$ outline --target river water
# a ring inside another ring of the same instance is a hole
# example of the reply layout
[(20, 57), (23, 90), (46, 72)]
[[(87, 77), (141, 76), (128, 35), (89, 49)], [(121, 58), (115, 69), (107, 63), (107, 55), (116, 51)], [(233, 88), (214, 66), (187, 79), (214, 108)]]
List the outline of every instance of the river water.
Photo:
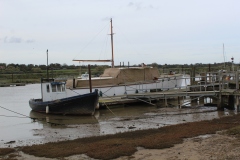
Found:
[[(148, 104), (140, 105), (132, 105), (118, 106), (106, 109), (97, 110), (94, 116), (67, 116), (42, 114), (31, 111), (28, 102), (31, 98), (41, 98), (40, 89), (40, 84), (30, 84), (25, 86), (5, 87), (0, 87), (0, 147), (12, 147), (26, 145), (38, 144), (57, 141), (74, 139), (82, 137), (103, 135), (142, 129), (157, 128), (168, 125), (217, 118), (229, 115), (236, 114), (236, 111), (217, 111), (215, 107), (207, 107), (202, 105), (211, 99), (206, 99), (192, 102), (187, 108), (178, 109), (176, 101), (173, 100), (168, 102), (174, 107), (163, 108), (161, 107), (152, 106)], [(157, 106), (161, 106), (161, 102), (160, 104)]]

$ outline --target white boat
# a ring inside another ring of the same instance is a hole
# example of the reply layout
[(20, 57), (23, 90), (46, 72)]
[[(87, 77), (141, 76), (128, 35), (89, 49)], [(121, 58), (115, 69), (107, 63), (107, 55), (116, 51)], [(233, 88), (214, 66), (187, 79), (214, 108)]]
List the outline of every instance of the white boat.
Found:
[[(114, 68), (113, 44), (111, 45), (112, 55), (112, 60), (74, 60), (72, 61), (87, 62), (112, 62), (112, 68), (107, 68), (101, 76), (95, 78), (91, 78), (91, 89), (97, 89), (100, 97), (122, 96), (126, 94), (130, 94), (150, 92), (162, 91), (181, 87), (183, 74), (173, 74), (171, 73), (167, 75), (160, 75), (158, 68), (148, 67), (142, 64), (142, 67), (130, 67)], [(86, 73), (81, 76), (75, 79), (68, 79), (66, 85), (68, 89), (68, 94), (72, 94), (73, 96), (77, 94), (84, 94), (89, 92), (90, 84), (88, 79), (89, 75)], [(111, 43), (113, 43), (112, 20), (112, 18), (110, 22), (111, 24)]]

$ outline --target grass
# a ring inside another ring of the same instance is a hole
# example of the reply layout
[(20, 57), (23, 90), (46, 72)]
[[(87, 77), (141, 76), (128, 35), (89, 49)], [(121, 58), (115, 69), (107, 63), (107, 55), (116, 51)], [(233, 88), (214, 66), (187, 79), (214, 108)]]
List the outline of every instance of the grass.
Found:
[(15, 149), (11, 148), (1, 148), (0, 151), (0, 156), (2, 156), (6, 155), (15, 151)]

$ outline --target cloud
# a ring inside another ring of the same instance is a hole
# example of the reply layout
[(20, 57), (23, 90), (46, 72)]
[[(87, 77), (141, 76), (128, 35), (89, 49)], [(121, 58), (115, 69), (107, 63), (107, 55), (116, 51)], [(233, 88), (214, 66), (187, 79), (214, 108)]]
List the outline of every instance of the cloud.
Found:
[(8, 38), (10, 37), (5, 37), (4, 39), (4, 43), (21, 43), (22, 41), (22, 39), (17, 37), (12, 37)]
[[(36, 41), (33, 39), (28, 39), (24, 41), (22, 38), (18, 37), (7, 37), (7, 36), (3, 38), (3, 42), (6, 43), (20, 43), (24, 42), (29, 43), (33, 43)], [(2, 40), (1, 38), (0, 40)]]
[(157, 9), (157, 8), (150, 4), (151, 5), (145, 5), (139, 2), (138, 3), (130, 2), (128, 5), (128, 7), (135, 8), (136, 10), (149, 9)]
[(25, 41), (27, 42), (25, 43), (34, 43), (36, 41), (33, 39), (29, 39)]

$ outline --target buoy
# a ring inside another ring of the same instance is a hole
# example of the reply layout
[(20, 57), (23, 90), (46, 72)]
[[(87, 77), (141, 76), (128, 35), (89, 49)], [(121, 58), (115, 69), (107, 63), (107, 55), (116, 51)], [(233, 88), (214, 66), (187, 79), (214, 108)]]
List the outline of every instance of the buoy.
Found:
[(49, 106), (46, 106), (46, 113), (49, 113)]

